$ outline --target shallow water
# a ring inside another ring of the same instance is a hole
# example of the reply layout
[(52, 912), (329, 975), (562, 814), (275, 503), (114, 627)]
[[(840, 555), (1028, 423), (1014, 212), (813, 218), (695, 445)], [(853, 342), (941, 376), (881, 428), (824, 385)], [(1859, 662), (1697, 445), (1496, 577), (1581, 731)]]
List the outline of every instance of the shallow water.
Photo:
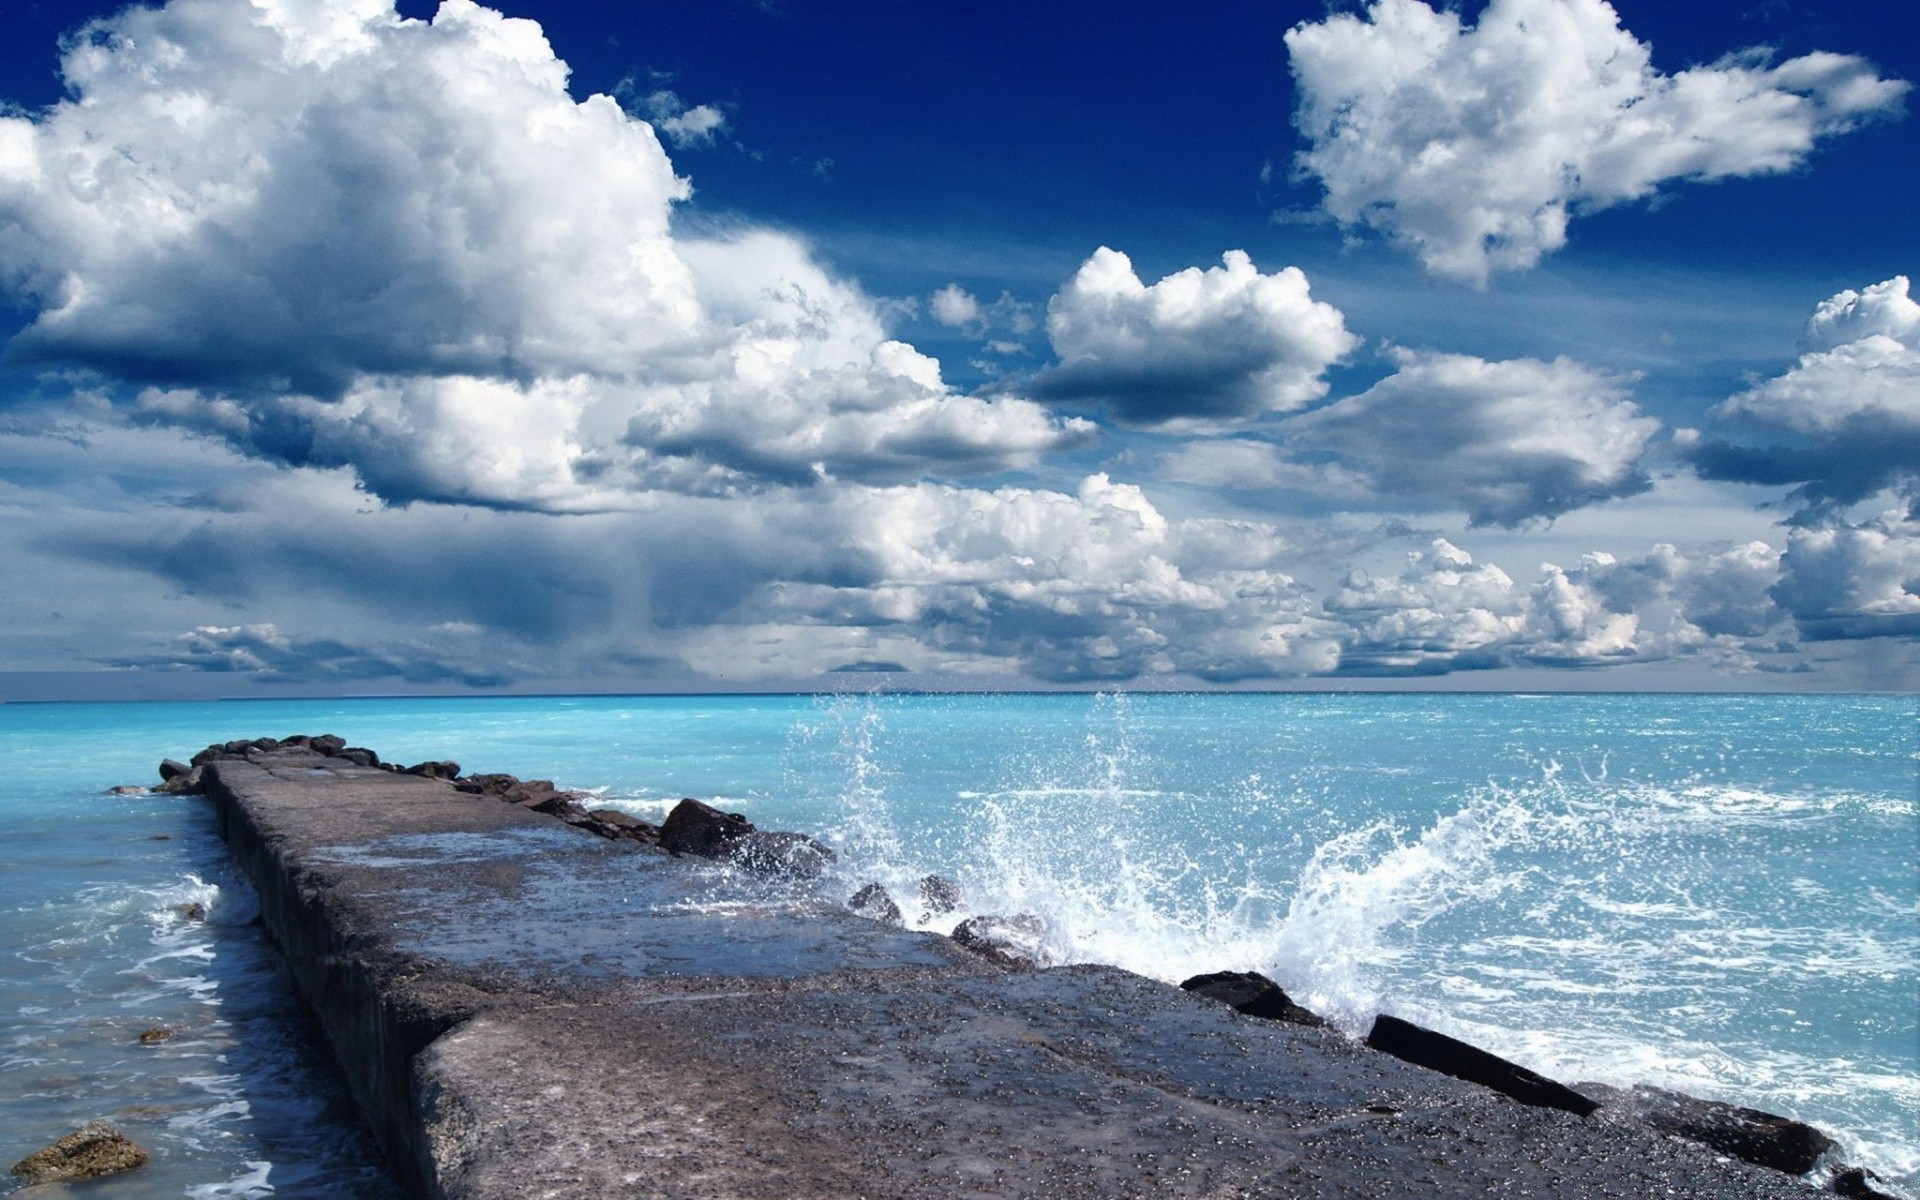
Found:
[[(0, 707), (0, 748), (18, 769), (0, 788), (0, 825), (10, 869), (0, 875), (9, 951), (0, 1006), (12, 1019), (0, 1125), (47, 1141), (91, 1116), (112, 1115), (157, 1155), (147, 1172), (99, 1187), (103, 1195), (385, 1195), (261, 938), (200, 801), (102, 795), (111, 783), (148, 782), (156, 760), (229, 737), (331, 731), (405, 762), (432, 757), (599, 790), (607, 802), (656, 818), (683, 794), (721, 801), (769, 827), (816, 831), (843, 851), (840, 891), (877, 878), (913, 913), (913, 882), (929, 871), (960, 879), (971, 911), (1029, 910), (1047, 918), (1055, 960), (1111, 962), (1171, 981), (1208, 969), (1259, 969), (1352, 1032), (1384, 1010), (1457, 1034), (1566, 1080), (1658, 1083), (1809, 1119), (1840, 1136), (1846, 1153), (1920, 1196), (1920, 1047), (1916, 1047), (1920, 706), (1913, 697), (1137, 695), (1091, 696), (552, 698)], [(183, 1031), (156, 1048), (133, 1042), (151, 1024)], [(177, 907), (198, 900), (209, 919), (187, 920)]]

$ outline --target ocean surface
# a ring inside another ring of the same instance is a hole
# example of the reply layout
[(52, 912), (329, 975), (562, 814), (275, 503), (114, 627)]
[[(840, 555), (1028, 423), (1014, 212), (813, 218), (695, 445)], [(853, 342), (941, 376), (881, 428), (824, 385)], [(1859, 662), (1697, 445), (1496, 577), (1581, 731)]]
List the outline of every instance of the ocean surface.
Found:
[[(107, 792), (153, 781), (156, 762), (235, 737), (333, 732), (402, 762), (454, 757), (468, 769), (549, 778), (656, 821), (681, 795), (713, 800), (768, 827), (809, 830), (841, 849), (840, 892), (880, 879), (910, 908), (914, 880), (932, 871), (959, 879), (971, 911), (1030, 911), (1045, 917), (1054, 960), (1108, 962), (1169, 981), (1216, 969), (1259, 969), (1352, 1034), (1382, 1010), (1456, 1034), (1566, 1082), (1653, 1083), (1812, 1120), (1905, 1195), (1920, 1198), (1920, 699), (1882, 696), (1008, 694), (939, 696), (517, 698), (0, 706), (0, 1015), (0, 1152), (9, 1163), (93, 1117), (110, 1117), (155, 1154), (146, 1170), (90, 1187), (91, 1197), (392, 1196), (258, 926), (250, 888), (231, 873), (204, 800)], [(138, 1041), (152, 1027), (175, 1031), (153, 1046)]]

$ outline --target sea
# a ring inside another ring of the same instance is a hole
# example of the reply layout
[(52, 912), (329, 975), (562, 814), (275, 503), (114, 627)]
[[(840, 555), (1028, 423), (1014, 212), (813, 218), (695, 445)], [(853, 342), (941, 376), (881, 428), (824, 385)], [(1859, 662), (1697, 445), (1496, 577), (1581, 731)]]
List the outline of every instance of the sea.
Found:
[[(444, 758), (593, 792), (601, 803), (657, 820), (683, 795), (744, 812), (762, 827), (810, 831), (841, 852), (831, 894), (881, 881), (920, 926), (944, 932), (968, 912), (1031, 912), (1045, 919), (1050, 961), (1109, 963), (1169, 982), (1215, 970), (1258, 970), (1355, 1037), (1382, 1011), (1445, 1031), (1563, 1081), (1664, 1086), (1814, 1122), (1895, 1193), (1920, 1198), (1920, 703), (1915, 696), (1118, 693), (445, 698), (0, 705), (0, 1015), (0, 1154), (14, 1160), (93, 1118), (110, 1118), (154, 1156), (143, 1170), (89, 1186), (89, 1197), (394, 1197), (256, 917), (257, 899), (230, 867), (205, 800), (108, 790), (156, 781), (156, 763), (229, 738), (332, 732), (401, 762)], [(932, 872), (962, 884), (964, 911), (936, 918), (915, 908), (916, 880)]]

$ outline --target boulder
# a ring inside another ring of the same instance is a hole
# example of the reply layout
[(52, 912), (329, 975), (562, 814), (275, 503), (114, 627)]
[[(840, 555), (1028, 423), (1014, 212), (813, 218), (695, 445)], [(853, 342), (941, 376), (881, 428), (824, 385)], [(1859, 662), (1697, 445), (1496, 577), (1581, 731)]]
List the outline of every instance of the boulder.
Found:
[(883, 886), (876, 882), (870, 882), (854, 893), (847, 903), (848, 908), (857, 915), (889, 925), (903, 925), (903, 916), (901, 910)]
[(135, 1169), (149, 1162), (149, 1153), (129, 1140), (107, 1121), (94, 1121), (45, 1148), (17, 1162), (11, 1172), (31, 1184), (88, 1180)]
[(588, 815), (615, 831), (609, 836), (622, 837), (657, 845), (660, 839), (660, 827), (635, 817), (621, 810), (610, 808), (591, 809)]
[(381, 766), (381, 760), (375, 751), (362, 747), (345, 747), (332, 756), (365, 768), (375, 768)]
[(510, 789), (521, 782), (515, 775), (502, 773), (485, 773), (462, 777), (455, 780), (454, 785), (458, 790), (471, 794), (492, 796), (503, 799)]
[(1179, 984), (1183, 990), (1223, 1003), (1248, 1016), (1317, 1027), (1326, 1025), (1320, 1017), (1296, 1003), (1273, 981), (1256, 972), (1218, 972), (1193, 977)]
[(955, 942), (972, 952), (991, 961), (1010, 967), (1035, 967), (1041, 960), (1041, 943), (1045, 934), (1045, 924), (1033, 914), (1015, 914), (1010, 916), (986, 915), (970, 918), (955, 928), (951, 935)]
[(1892, 1195), (1873, 1186), (1880, 1178), (1864, 1168), (1852, 1167), (1843, 1169), (1835, 1175), (1831, 1183), (1831, 1189), (1835, 1194), (1860, 1200), (1897, 1200)]
[(443, 761), (426, 761), (404, 768), (404, 773), (436, 779), (451, 780), (458, 778), (461, 773), (458, 762), (442, 760)]
[(325, 756), (334, 756), (346, 749), (347, 745), (344, 739), (335, 735), (326, 734), (310, 737), (308, 744), (310, 749), (316, 753)]
[(1835, 1148), (1835, 1143), (1818, 1129), (1790, 1118), (1641, 1084), (1630, 1089), (1605, 1093), (1609, 1109), (1667, 1134), (1693, 1141), (1747, 1162), (1798, 1176), (1812, 1170), (1820, 1157)]
[(919, 886), (920, 899), (924, 910), (928, 915), (942, 915), (955, 911), (962, 903), (962, 893), (959, 884), (951, 879), (935, 875), (928, 875), (921, 880)]
[(200, 795), (204, 789), (203, 766), (194, 766), (184, 773), (165, 780), (155, 791), (171, 795)]
[(723, 857), (732, 843), (755, 831), (754, 825), (741, 814), (725, 812), (691, 798), (680, 800), (661, 828), (660, 846), (676, 855), (690, 855), (709, 858)]
[(185, 764), (170, 758), (164, 758), (159, 765), (158, 772), (162, 781), (170, 781), (174, 778), (188, 774), (191, 769), (190, 764)]
[(1420, 1066), (1491, 1088), (1527, 1105), (1562, 1109), (1585, 1117), (1600, 1106), (1593, 1100), (1572, 1089), (1476, 1047), (1383, 1013), (1377, 1017), (1366, 1041), (1370, 1047)]
[(727, 843), (725, 855), (727, 860), (742, 868), (755, 873), (795, 879), (816, 879), (838, 858), (833, 850), (809, 836), (798, 833), (753, 830)]

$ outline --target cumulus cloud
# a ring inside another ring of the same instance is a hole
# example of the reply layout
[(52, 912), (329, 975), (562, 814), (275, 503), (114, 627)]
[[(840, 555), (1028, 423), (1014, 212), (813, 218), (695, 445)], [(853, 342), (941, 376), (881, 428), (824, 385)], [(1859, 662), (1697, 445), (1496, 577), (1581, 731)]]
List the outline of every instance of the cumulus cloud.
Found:
[(937, 290), (931, 297), (930, 310), (935, 319), (942, 324), (951, 327), (961, 327), (981, 320), (982, 310), (977, 298), (956, 284), (949, 284)]
[[(294, 464), (352, 465), (382, 496), (549, 508), (598, 508), (650, 487), (739, 488), (806, 478), (892, 479), (1013, 468), (1089, 433), (1017, 397), (986, 402), (951, 393), (931, 360), (887, 338), (875, 302), (822, 268), (794, 237), (754, 229), (699, 240), (673, 234), (670, 210), (688, 195), (651, 126), (603, 95), (576, 102), (539, 27), (463, 0), (448, 0), (431, 23), (399, 18), (387, 0), (176, 0), (99, 22), (70, 46), (63, 67), (73, 97), (34, 117), (0, 116), (0, 283), (38, 315), (8, 348), (16, 361), (73, 364), (150, 389), (138, 405), (145, 420), (176, 420)], [(716, 127), (692, 108), (657, 120), (681, 141)]]
[(1046, 400), (1102, 403), (1119, 422), (1178, 430), (1217, 427), (1302, 408), (1328, 393), (1324, 372), (1360, 345), (1337, 308), (1311, 298), (1307, 276), (1294, 266), (1263, 275), (1243, 251), (1227, 251), (1219, 268), (1181, 270), (1149, 286), (1141, 281), (1127, 255), (1102, 246), (1049, 302), (1046, 327), (1060, 364), (1041, 372), (1033, 382), (1033, 393)]
[(1764, 483), (1794, 483), (1806, 509), (1801, 519), (1814, 520), (1884, 489), (1897, 488), (1920, 500), (1920, 305), (1910, 297), (1908, 277), (1897, 276), (1859, 291), (1848, 289), (1819, 304), (1805, 329), (1802, 354), (1793, 368), (1725, 401), (1712, 411), (1717, 419), (1754, 425), (1778, 437), (1760, 446), (1689, 434), (1681, 442), (1706, 477)]
[(1588, 577), (1597, 563), (1612, 563), (1606, 556), (1588, 559), (1572, 572), (1544, 563), (1538, 581), (1524, 589), (1495, 564), (1481, 563), (1446, 539), (1435, 539), (1427, 549), (1409, 555), (1406, 568), (1395, 578), (1378, 578), (1356, 569), (1326, 602), (1327, 611), (1348, 625), (1341, 661), (1341, 673), (1363, 675), (1418, 675), (1519, 665), (1594, 667), (1646, 657), (1651, 648), (1634, 613), (1614, 608)]
[(1651, 484), (1639, 461), (1658, 424), (1627, 399), (1623, 381), (1567, 359), (1488, 361), (1465, 355), (1394, 350), (1398, 371), (1362, 393), (1287, 422), (1287, 450), (1292, 457), (1329, 456), (1377, 494), (1403, 498), (1424, 508), (1460, 508), (1476, 524), (1512, 525), (1557, 515), (1585, 505), (1645, 491)]
[(1812, 640), (1836, 640), (1887, 636), (1920, 637), (1920, 523), (1904, 512), (1889, 512), (1867, 522), (1792, 529), (1782, 561), (1782, 578), (1772, 594), (1794, 616), (1803, 637)]
[(1627, 32), (1606, 0), (1493, 0), (1470, 27), (1452, 7), (1437, 11), (1419, 0), (1373, 0), (1364, 16), (1342, 13), (1294, 27), (1286, 36), (1298, 97), (1295, 125), (1309, 144), (1297, 167), (1325, 187), (1324, 209), (1347, 226), (1367, 226), (1412, 249), (1434, 273), (1482, 284), (1493, 269), (1527, 268), (1564, 244), (1571, 217), (1646, 198), (1670, 182), (1715, 180), (1784, 172), (1804, 162), (1817, 141), (1899, 113), (1908, 83), (1883, 78), (1861, 57), (1819, 51), (1775, 64), (1764, 50), (1749, 50), (1669, 75), (1652, 67), (1650, 47)]

